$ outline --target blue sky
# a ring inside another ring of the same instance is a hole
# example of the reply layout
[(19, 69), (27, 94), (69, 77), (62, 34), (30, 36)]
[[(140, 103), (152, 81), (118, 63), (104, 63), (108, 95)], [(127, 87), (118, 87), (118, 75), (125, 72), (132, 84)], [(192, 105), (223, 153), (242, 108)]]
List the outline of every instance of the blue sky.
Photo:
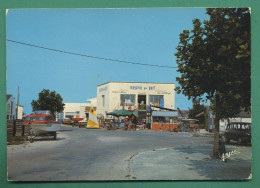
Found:
[[(6, 35), (7, 39), (65, 51), (94, 56), (140, 63), (170, 66), (177, 66), (174, 54), (179, 41), (179, 34), (185, 29), (192, 29), (192, 20), (196, 18), (202, 20), (209, 19), (203, 8), (151, 8), (147, 9), (25, 9), (9, 10), (7, 16), (7, 30)], [(25, 106), (27, 114), (31, 112), (31, 101), (38, 99), (38, 94), (43, 88), (53, 90), (61, 94), (64, 102), (73, 102), (84, 103), (88, 99), (96, 97), (97, 89), (97, 85), (110, 81), (133, 82), (158, 82), (175, 83), (177, 86), (176, 77), (181, 75), (174, 69), (134, 65), (89, 58), (45, 50), (15, 43), (7, 42), (7, 93), (17, 96), (17, 87), (20, 86), (20, 104)], [(185, 96), (176, 94), (176, 106), (182, 109), (187, 109), (192, 107), (192, 103)]]

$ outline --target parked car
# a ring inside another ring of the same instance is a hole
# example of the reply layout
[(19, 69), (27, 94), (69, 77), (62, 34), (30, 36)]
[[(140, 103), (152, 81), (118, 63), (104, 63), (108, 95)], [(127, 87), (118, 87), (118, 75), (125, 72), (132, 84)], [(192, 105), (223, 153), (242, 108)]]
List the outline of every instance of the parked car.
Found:
[(230, 143), (230, 139), (231, 140), (237, 141), (237, 145), (238, 143), (239, 145), (245, 143), (251, 143), (251, 123), (241, 122), (233, 122), (228, 124), (224, 133), (224, 135), (226, 143)]
[(65, 118), (64, 120), (63, 118), (63, 124), (71, 124), (72, 122), (73, 121), (69, 118)]

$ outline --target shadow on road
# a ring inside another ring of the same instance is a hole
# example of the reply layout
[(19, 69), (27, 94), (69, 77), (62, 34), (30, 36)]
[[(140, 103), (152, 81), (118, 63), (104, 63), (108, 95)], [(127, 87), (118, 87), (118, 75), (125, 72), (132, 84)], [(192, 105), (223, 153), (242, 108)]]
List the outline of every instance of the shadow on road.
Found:
[(61, 138), (57, 137), (56, 140), (53, 139), (53, 137), (41, 137), (37, 138), (38, 137), (34, 138), (34, 142), (43, 141), (54, 141), (54, 142), (57, 141), (61, 141), (65, 139), (66, 138)]
[[(212, 153), (213, 147), (209, 146), (202, 146), (194, 147), (186, 146), (173, 148), (176, 150), (180, 152), (189, 154), (189, 164), (191, 168), (188, 169), (191, 170), (195, 171), (202, 176), (214, 180), (247, 180), (251, 173), (251, 158), (245, 158), (245, 151), (249, 150), (248, 146), (243, 148), (243, 153), (238, 154), (227, 159), (227, 162), (224, 162), (219, 159), (213, 159), (212, 157)], [(196, 159), (194, 154), (196, 154), (197, 153), (205, 155), (206, 156), (202, 159)], [(235, 148), (231, 146), (227, 148), (227, 152), (230, 152)], [(235, 145), (237, 149), (237, 147), (239, 146)]]
[(63, 129), (61, 130), (57, 131), (59, 132), (66, 132), (73, 131), (73, 129)]
[(215, 160), (212, 159), (208, 160), (190, 160), (192, 168), (189, 169), (195, 171), (199, 174), (213, 180), (245, 180), (250, 176), (251, 170), (251, 161), (245, 160), (236, 161), (232, 160), (229, 159), (227, 162), (223, 162), (219, 160)]

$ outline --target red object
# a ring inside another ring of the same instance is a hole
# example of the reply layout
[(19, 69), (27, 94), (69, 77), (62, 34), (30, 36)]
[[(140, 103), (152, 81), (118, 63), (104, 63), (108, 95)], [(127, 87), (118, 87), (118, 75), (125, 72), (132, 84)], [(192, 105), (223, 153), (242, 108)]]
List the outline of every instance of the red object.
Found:
[(83, 120), (83, 118), (77, 117), (76, 118), (72, 118), (73, 121), (79, 121)]
[(152, 130), (160, 130), (164, 131), (169, 130), (174, 131), (175, 128), (178, 129), (178, 123), (163, 123), (162, 127), (160, 129), (160, 123), (152, 123)]
[(55, 122), (54, 119), (54, 117), (50, 114), (32, 113), (34, 114), (30, 114), (26, 116), (23, 122), (23, 124), (33, 124), (38, 123), (36, 124), (43, 123), (51, 123)]

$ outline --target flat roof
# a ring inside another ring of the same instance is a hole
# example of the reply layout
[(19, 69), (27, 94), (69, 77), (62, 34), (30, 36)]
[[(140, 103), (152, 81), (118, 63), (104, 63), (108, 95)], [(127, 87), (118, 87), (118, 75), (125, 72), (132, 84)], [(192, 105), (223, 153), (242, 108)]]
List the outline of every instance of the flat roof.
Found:
[(142, 83), (155, 84), (174, 84), (175, 86), (175, 83), (167, 83), (153, 82), (119, 82), (109, 81), (111, 82), (107, 82), (99, 85), (97, 86), (101, 86), (109, 83)]

